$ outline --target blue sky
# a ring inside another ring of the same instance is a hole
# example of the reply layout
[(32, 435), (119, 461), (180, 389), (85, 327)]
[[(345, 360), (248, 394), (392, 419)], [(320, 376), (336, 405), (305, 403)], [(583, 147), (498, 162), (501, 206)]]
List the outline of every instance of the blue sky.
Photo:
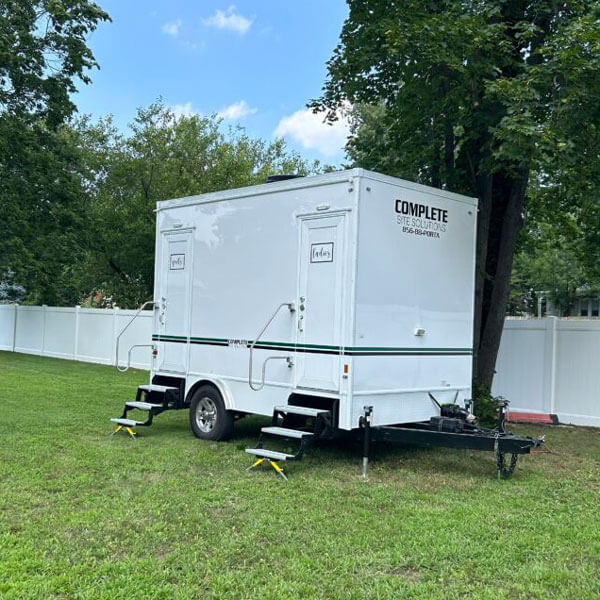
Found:
[(343, 160), (343, 147), (347, 126), (344, 120), (334, 127), (322, 125), (320, 118), (305, 110), (306, 103), (319, 94), (326, 75), (326, 62), (331, 56), (347, 13), (345, 0), (305, 0), (294, 2), (271, 0), (226, 2), (181, 0), (95, 0), (112, 16), (112, 23), (101, 24), (88, 41), (102, 69), (91, 71), (92, 85), (80, 85), (80, 93), (74, 98), (80, 113), (89, 113), (97, 117), (113, 113), (117, 125), (124, 129), (135, 115), (137, 107), (146, 106), (159, 97), (178, 112), (219, 113), (226, 119), (225, 124), (242, 124), (251, 135), (271, 139), (275, 134), (285, 137), (291, 147), (300, 151), (304, 156), (335, 164)]

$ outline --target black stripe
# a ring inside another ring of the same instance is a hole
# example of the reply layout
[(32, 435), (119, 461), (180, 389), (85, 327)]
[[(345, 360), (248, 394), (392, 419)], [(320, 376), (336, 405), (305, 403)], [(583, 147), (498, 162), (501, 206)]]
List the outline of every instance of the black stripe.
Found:
[[(272, 344), (265, 345), (258, 343), (254, 347), (255, 349), (279, 351), (284, 352), (292, 352), (328, 355), (363, 356), (470, 356), (473, 352), (466, 350), (413, 350), (383, 350), (379, 351), (369, 350), (362, 350), (340, 349), (341, 350), (327, 349), (307, 348), (300, 346), (296, 347), (292, 345), (280, 346)], [(229, 343), (224, 341), (210, 341), (196, 340), (190, 339), (191, 344), (210, 346), (229, 347)], [(176, 343), (188, 343), (187, 339), (170, 339), (159, 336), (152, 336), (153, 341)], [(246, 348), (250, 348), (250, 344), (246, 344)]]

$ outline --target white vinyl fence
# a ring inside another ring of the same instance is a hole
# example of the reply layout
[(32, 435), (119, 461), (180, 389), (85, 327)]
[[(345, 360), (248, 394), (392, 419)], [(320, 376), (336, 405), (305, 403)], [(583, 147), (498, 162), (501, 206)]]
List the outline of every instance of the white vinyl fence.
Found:
[[(37, 355), (105, 364), (114, 364), (115, 360), (116, 337), (137, 312), (132, 310), (110, 309), (86, 309), (77, 307), (21, 306), (13, 305), (0, 305), (0, 350), (4, 350)], [(151, 344), (153, 317), (152, 311), (142, 311), (119, 340), (119, 364), (126, 365), (128, 349), (135, 344)], [(131, 366), (149, 370), (151, 361), (151, 348), (134, 348), (131, 357)]]
[(549, 317), (543, 319), (507, 320), (504, 328), (493, 387), (493, 394), (505, 396), (511, 402), (509, 409), (552, 414), (556, 414), (561, 423), (600, 427), (600, 320), (588, 319), (563, 319)]
[[(543, 319), (506, 320), (492, 393), (510, 399), (512, 410), (556, 414), (560, 422), (600, 427), (600, 320), (564, 319), (551, 317)], [(0, 350), (10, 351), (113, 365), (115, 358), (116, 337), (136, 313), (132, 310), (67, 308), (32, 306), (0, 305)], [(120, 339), (119, 361), (121, 365), (126, 364), (128, 349), (135, 344), (150, 344), (153, 324), (152, 311), (143, 311)], [(132, 353), (132, 367), (150, 369), (151, 357), (150, 348), (135, 348)]]

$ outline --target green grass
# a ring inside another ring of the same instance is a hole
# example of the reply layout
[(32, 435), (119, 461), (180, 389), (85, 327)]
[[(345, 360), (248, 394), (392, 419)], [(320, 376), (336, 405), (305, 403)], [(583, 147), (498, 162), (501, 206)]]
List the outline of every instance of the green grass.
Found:
[(266, 470), (245, 473), (249, 458), (242, 449), (255, 442), (263, 419), (254, 417), (237, 422), (235, 439), (226, 443), (201, 442), (191, 435), (185, 410), (158, 416), (153, 427), (142, 431), (136, 443), (123, 435), (110, 437), (109, 416), (116, 416), (148, 374), (138, 371), (121, 374), (107, 367), (0, 352), (1, 415), (0, 420), (0, 598), (212, 599), (380, 598), (600, 598), (599, 434), (598, 429), (514, 427), (522, 434), (546, 435), (551, 452), (524, 457), (511, 480), (497, 482), (492, 453), (416, 449), (393, 446), (376, 446), (368, 483), (359, 479), (360, 447), (352, 444), (327, 444), (311, 450), (302, 462), (288, 465), (289, 483), (285, 483)]

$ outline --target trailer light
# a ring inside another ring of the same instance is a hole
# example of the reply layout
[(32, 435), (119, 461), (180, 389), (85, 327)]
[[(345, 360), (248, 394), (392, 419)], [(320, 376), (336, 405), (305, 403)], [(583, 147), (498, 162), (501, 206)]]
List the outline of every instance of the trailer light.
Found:
[(348, 364), (344, 364), (343, 367), (343, 373), (347, 375), (349, 372), (349, 366)]
[(157, 357), (158, 355), (158, 349), (157, 347), (153, 347), (152, 351), (152, 355), (153, 357)]

